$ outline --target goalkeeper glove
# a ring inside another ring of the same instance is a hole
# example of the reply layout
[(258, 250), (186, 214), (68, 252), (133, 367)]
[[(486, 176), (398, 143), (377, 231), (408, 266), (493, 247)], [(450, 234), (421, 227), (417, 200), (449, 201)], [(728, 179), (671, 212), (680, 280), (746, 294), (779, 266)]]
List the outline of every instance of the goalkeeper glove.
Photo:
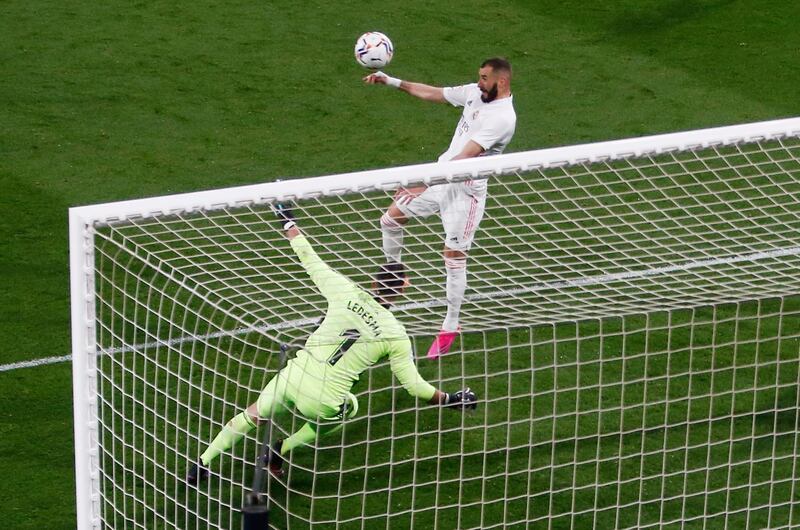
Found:
[(296, 225), (295, 218), (291, 207), (291, 203), (279, 203), (274, 203), (273, 208), (275, 213), (283, 230), (288, 230)]
[(444, 406), (456, 409), (466, 409), (475, 410), (477, 407), (477, 395), (468, 387), (453, 393), (446, 393), (446, 402)]

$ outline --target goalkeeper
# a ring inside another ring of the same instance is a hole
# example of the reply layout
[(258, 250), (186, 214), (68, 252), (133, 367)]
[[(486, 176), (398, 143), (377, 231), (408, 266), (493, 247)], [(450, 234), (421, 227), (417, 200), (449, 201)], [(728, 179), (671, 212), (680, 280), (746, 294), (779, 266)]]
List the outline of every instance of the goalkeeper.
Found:
[(450, 394), (438, 390), (422, 378), (414, 365), (411, 343), (403, 326), (387, 308), (406, 286), (406, 278), (402, 263), (384, 264), (375, 276), (372, 295), (366, 292), (323, 262), (297, 227), (291, 210), (281, 203), (275, 208), (283, 231), (313, 282), (326, 299), (328, 306), (324, 319), (291, 361), (272, 378), (254, 403), (230, 420), (200, 456), (200, 461), (190, 468), (187, 479), (190, 484), (196, 484), (208, 476), (208, 466), (221, 453), (229, 449), (262, 420), (293, 406), (309, 421), (290, 436), (273, 444), (267, 458), (271, 474), (279, 477), (283, 475), (284, 456), (299, 446), (311, 443), (318, 437), (339, 430), (344, 420), (354, 417), (358, 410), (358, 401), (350, 391), (362, 372), (388, 355), (392, 371), (409, 393), (432, 404), (460, 409), (476, 407), (476, 395), (469, 388)]

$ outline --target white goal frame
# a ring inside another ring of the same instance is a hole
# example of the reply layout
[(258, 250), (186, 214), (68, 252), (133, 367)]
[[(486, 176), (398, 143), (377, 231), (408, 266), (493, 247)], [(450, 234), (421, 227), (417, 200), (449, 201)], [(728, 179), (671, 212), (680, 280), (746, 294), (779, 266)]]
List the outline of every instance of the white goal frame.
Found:
[(391, 189), (416, 183), (432, 184), (568, 165), (603, 161), (773, 139), (800, 135), (800, 118), (786, 119), (613, 141), (531, 151), (445, 163), (425, 164), (261, 184), (72, 208), (69, 213), (72, 356), (73, 382), (77, 529), (101, 528), (100, 501), (96, 365), (97, 361), (95, 314), (93, 231), (95, 225), (112, 221), (248, 205), (266, 204), (279, 200)]

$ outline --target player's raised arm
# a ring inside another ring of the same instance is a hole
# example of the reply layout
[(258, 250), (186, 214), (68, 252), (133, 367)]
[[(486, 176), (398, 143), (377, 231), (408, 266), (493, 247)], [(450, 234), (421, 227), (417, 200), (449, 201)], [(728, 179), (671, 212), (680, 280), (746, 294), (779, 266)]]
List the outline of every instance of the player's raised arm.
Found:
[(440, 103), (446, 103), (443, 88), (431, 86), (425, 84), (401, 80), (387, 75), (379, 71), (364, 77), (363, 81), (368, 84), (383, 84), (397, 88), (415, 97), (428, 101)]
[(327, 298), (335, 297), (341, 294), (342, 290), (350, 285), (349, 281), (340, 274), (329, 267), (318, 255), (298, 227), (290, 205), (283, 203), (277, 203), (273, 207), (281, 227), (295, 252), (312, 280), (320, 292)]

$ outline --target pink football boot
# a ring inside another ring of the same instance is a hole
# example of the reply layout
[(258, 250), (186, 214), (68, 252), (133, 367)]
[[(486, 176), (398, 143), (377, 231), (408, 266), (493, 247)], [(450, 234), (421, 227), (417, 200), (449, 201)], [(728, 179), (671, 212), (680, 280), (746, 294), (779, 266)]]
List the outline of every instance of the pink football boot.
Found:
[(460, 332), (461, 328), (460, 327), (455, 331), (447, 331), (441, 330), (431, 345), (428, 351), (427, 356), (428, 359), (435, 359), (449, 351), (453, 342)]

